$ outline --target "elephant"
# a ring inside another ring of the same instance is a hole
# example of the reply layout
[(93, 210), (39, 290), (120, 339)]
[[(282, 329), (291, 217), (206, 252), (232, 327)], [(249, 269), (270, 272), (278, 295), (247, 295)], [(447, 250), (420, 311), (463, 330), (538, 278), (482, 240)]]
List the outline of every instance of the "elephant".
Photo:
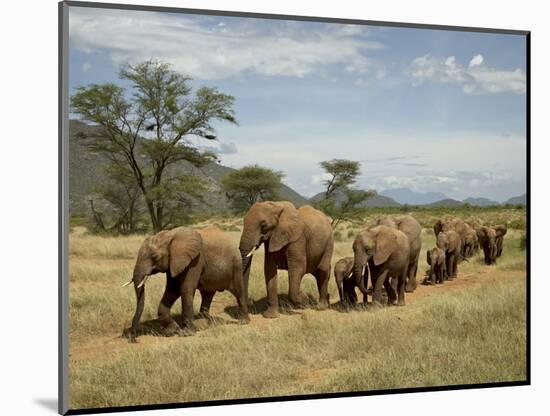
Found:
[[(353, 277), (353, 271), (354, 257), (345, 257), (336, 261), (334, 268), (334, 275), (340, 298), (341, 303), (346, 306), (357, 303), (357, 295), (355, 291), (356, 283)], [(368, 286), (368, 268), (365, 268), (363, 278), (364, 284)], [(367, 298), (364, 298), (364, 302), (366, 303)]]
[(467, 258), (471, 257), (474, 253), (478, 244), (476, 231), (470, 226), (466, 223), (466, 232), (462, 247), (462, 257)]
[(474, 244), (473, 251), (474, 253), (478, 251), (480, 246), (479, 240), (477, 236), (478, 235), (478, 231), (482, 226), (482, 224), (479, 219), (475, 218), (470, 219), (465, 222), (476, 232), (476, 238)]
[(388, 304), (395, 304), (396, 294), (389, 281), (390, 277), (397, 279), (398, 294), (396, 303), (400, 306), (405, 305), (405, 289), (407, 274), (409, 269), (410, 247), (408, 237), (400, 230), (383, 225), (377, 225), (361, 232), (357, 235), (353, 243), (354, 259), (354, 278), (366, 301), (367, 290), (363, 278), (363, 270), (368, 266), (370, 272), (373, 289), (373, 306), (381, 305), (382, 291), (382, 285), (388, 294)]
[(434, 226), (434, 233), (436, 237), (442, 231), (447, 231), (452, 230), (458, 233), (462, 242), (464, 242), (466, 238), (467, 230), (468, 225), (464, 221), (459, 218), (445, 218), (438, 220)]
[(446, 263), (446, 259), (445, 252), (441, 249), (437, 247), (427, 251), (427, 262), (430, 267), (429, 274), (423, 283), (428, 284), (443, 283), (447, 278)]
[(385, 225), (400, 230), (408, 237), (410, 253), (409, 264), (407, 274), (407, 282), (405, 288), (405, 292), (412, 292), (417, 288), (416, 276), (422, 243), (421, 236), (422, 227), (415, 218), (409, 215), (403, 215), (392, 217), (388, 216), (383, 218), (378, 221), (378, 225)]
[(484, 253), (484, 261), (486, 265), (495, 264), (498, 250), (497, 243), (497, 234), (495, 230), (490, 227), (483, 226), (477, 230), (477, 234), (479, 241)]
[[(167, 335), (173, 335), (177, 333), (191, 334), (195, 332), (193, 321), (193, 300), (196, 289), (200, 291), (202, 300), (199, 313), (208, 318), (210, 305), (216, 291), (228, 290), (236, 297), (239, 307), (241, 323), (249, 322), (247, 301), (242, 274), (242, 266), (240, 254), (227, 235), (221, 229), (211, 226), (200, 230), (181, 227), (166, 231), (162, 231), (146, 238), (139, 249), (133, 273), (133, 277), (125, 286), (133, 283), (136, 295), (136, 307), (131, 326), (130, 341), (135, 342), (139, 329), (139, 323), (144, 307), (145, 283), (150, 276), (157, 273), (166, 273), (166, 286), (158, 310), (159, 319)], [(182, 300), (182, 315), (183, 331), (171, 316), (170, 309), (180, 296)]]
[(303, 306), (307, 298), (300, 290), (301, 280), (306, 273), (312, 273), (316, 279), (319, 295), (318, 309), (327, 309), (329, 304), (328, 286), (331, 268), (331, 261), (334, 244), (331, 223), (328, 217), (320, 211), (308, 205), (297, 208), (289, 201), (264, 201), (254, 203), (244, 217), (244, 225), (239, 246), (243, 266), (245, 290), (248, 294), (248, 284), (253, 252), (263, 244), (265, 252), (264, 269), (268, 301), (268, 309), (262, 314), (268, 318), (277, 318), (279, 313), (279, 306), (277, 292), (277, 270), (288, 270), (289, 286), (288, 296), (293, 305), (298, 308)]
[(457, 265), (461, 257), (461, 240), (459, 234), (453, 230), (451, 230), (438, 232), (436, 246), (445, 252), (446, 266), (447, 276), (449, 279), (453, 279), (457, 277)]
[(504, 236), (507, 232), (507, 224), (501, 224), (491, 227), (495, 230), (496, 234), (496, 239), (497, 251), (496, 256), (499, 257), (502, 255), (503, 242)]

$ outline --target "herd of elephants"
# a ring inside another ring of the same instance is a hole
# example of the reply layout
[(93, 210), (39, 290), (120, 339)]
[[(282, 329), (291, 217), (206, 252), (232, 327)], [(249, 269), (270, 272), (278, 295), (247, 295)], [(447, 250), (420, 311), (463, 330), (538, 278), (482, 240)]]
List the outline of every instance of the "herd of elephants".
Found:
[[(315, 277), (319, 293), (318, 309), (329, 308), (328, 287), (334, 243), (331, 221), (324, 213), (310, 206), (296, 207), (288, 201), (256, 202), (245, 215), (242, 233), (238, 249), (226, 233), (213, 225), (203, 229), (180, 227), (158, 233), (145, 239), (139, 250), (132, 278), (125, 286), (133, 283), (136, 295), (136, 308), (130, 331), (130, 341), (135, 342), (140, 329), (140, 320), (144, 307), (145, 283), (149, 276), (158, 273), (166, 273), (166, 286), (158, 310), (159, 320), (166, 335), (187, 335), (195, 332), (193, 302), (196, 289), (201, 293), (200, 316), (208, 318), (211, 302), (216, 291), (228, 290), (235, 296), (239, 307), (239, 321), (248, 323), (248, 286), (253, 254), (263, 243), (265, 252), (264, 269), (268, 306), (263, 315), (268, 318), (276, 318), (280, 312), (277, 290), (277, 270), (287, 270), (289, 282), (288, 297), (293, 306), (298, 308), (310, 300), (300, 289), (301, 280), (308, 272)], [(416, 277), (421, 247), (421, 225), (411, 215), (384, 216), (373, 226), (358, 232), (352, 244), (354, 256), (340, 259), (335, 263), (334, 274), (341, 302), (346, 308), (357, 302), (356, 287), (361, 291), (366, 306), (368, 293), (372, 295), (372, 305), (382, 305), (382, 295), (387, 296), (387, 304), (405, 305), (405, 292), (413, 292), (417, 285)], [(433, 228), (437, 239), (436, 247), (427, 250), (427, 261), (430, 267), (424, 280), (424, 284), (438, 284), (457, 277), (457, 264), (471, 256), (482, 247), (486, 265), (494, 264), (502, 252), (503, 238), (507, 231), (507, 225), (484, 226), (477, 220), (468, 221), (445, 217), (437, 221)], [(182, 327), (175, 322), (169, 310), (178, 298), (182, 298)], [(368, 275), (372, 284), (368, 289)]]

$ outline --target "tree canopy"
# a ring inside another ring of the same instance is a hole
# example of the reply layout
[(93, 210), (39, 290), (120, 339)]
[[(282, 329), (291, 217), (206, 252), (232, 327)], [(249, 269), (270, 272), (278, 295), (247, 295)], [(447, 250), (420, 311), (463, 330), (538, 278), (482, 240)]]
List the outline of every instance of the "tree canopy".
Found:
[(233, 207), (239, 211), (245, 211), (257, 201), (278, 199), (277, 191), (281, 185), (281, 181), (283, 173), (256, 165), (249, 165), (229, 173), (223, 178), (222, 183), (224, 189), (228, 197), (232, 201)]
[(325, 190), (323, 197), (317, 204), (318, 208), (332, 218), (332, 224), (335, 228), (339, 221), (353, 218), (358, 213), (358, 207), (370, 197), (377, 193), (372, 190), (363, 190), (350, 188), (356, 183), (357, 179), (360, 174), (360, 162), (342, 159), (334, 159), (320, 162), (320, 166), (324, 169), (328, 178), (324, 180)]
[(222, 121), (237, 124), (234, 109), (234, 98), (211, 87), (199, 87), (194, 94), (189, 84), (190, 78), (172, 70), (169, 64), (153, 60), (120, 67), (119, 78), (129, 87), (125, 88), (113, 83), (97, 84), (78, 87), (71, 99), (71, 111), (85, 121), (100, 127), (99, 133), (81, 138), (90, 150), (104, 154), (113, 165), (127, 169), (143, 196), (154, 231), (160, 231), (173, 221), (178, 206), (190, 197), (197, 184), (197, 178), (190, 178), (170, 172), (168, 168), (177, 162), (185, 160), (198, 167), (216, 160), (216, 155), (209, 151), (202, 150), (191, 138), (216, 139), (213, 121)]

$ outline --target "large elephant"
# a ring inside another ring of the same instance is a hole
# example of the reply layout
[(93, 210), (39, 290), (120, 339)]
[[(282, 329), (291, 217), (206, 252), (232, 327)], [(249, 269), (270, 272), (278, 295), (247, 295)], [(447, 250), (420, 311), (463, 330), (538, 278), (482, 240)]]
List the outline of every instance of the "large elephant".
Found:
[(441, 231), (437, 236), (437, 247), (445, 252), (447, 276), (449, 279), (453, 279), (457, 277), (457, 266), (461, 256), (461, 239), (458, 233), (453, 230), (449, 230), (445, 231)]
[(319, 309), (325, 309), (329, 306), (328, 286), (331, 268), (331, 260), (334, 246), (331, 223), (326, 215), (310, 206), (303, 206), (298, 209), (289, 201), (266, 201), (255, 203), (244, 216), (244, 225), (239, 247), (243, 265), (245, 288), (248, 294), (248, 283), (253, 252), (263, 243), (265, 252), (264, 273), (267, 288), (268, 308), (264, 313), (264, 317), (273, 318), (278, 317), (279, 309), (277, 290), (277, 270), (288, 270), (289, 286), (289, 300), (298, 308), (305, 302), (306, 297), (300, 290), (301, 280), (306, 273), (312, 273), (316, 279), (319, 292)]
[(436, 237), (441, 231), (447, 231), (452, 230), (458, 233), (460, 237), (462, 242), (466, 239), (467, 229), (468, 231), (468, 225), (462, 219), (458, 218), (451, 218), (447, 217), (439, 220), (435, 223), (434, 228), (434, 233)]
[(361, 232), (356, 237), (353, 244), (354, 258), (354, 277), (358, 286), (366, 300), (367, 290), (363, 280), (363, 269), (369, 266), (373, 291), (373, 305), (381, 305), (382, 287), (386, 289), (389, 304), (393, 304), (396, 299), (396, 294), (389, 282), (390, 277), (397, 279), (398, 294), (397, 299), (397, 305), (405, 305), (405, 288), (410, 256), (409, 240), (405, 234), (397, 229), (382, 225), (378, 225)]
[(484, 260), (486, 265), (496, 264), (497, 253), (498, 251), (497, 244), (497, 233), (492, 227), (483, 226), (478, 229), (477, 234), (479, 241), (484, 253)]
[(378, 221), (378, 225), (384, 225), (402, 231), (407, 237), (409, 241), (409, 262), (407, 274), (407, 282), (405, 288), (405, 292), (413, 292), (417, 286), (416, 277), (421, 248), (422, 246), (421, 235), (422, 227), (415, 218), (409, 215), (403, 215), (394, 217), (386, 216)]
[(477, 246), (478, 248), (477, 234), (476, 230), (471, 227), (470, 225), (466, 224), (466, 233), (463, 241), (462, 242), (462, 257), (467, 258), (471, 257), (475, 252)]
[(496, 241), (497, 251), (496, 256), (499, 257), (502, 255), (503, 243), (504, 236), (506, 235), (507, 231), (507, 224), (500, 224), (492, 227), (495, 231), (496, 235)]
[[(340, 298), (341, 303), (347, 306), (351, 304), (355, 304), (357, 301), (357, 295), (355, 291), (356, 283), (353, 274), (354, 257), (344, 257), (336, 262), (334, 268), (334, 275)], [(366, 287), (368, 284), (368, 268), (364, 268), (363, 281)], [(368, 300), (364, 297), (364, 303)]]
[(429, 274), (426, 279), (424, 283), (427, 284), (443, 283), (447, 278), (446, 263), (446, 258), (445, 253), (441, 248), (436, 247), (427, 251), (427, 262), (430, 267)]
[(133, 283), (136, 295), (136, 309), (133, 317), (130, 338), (134, 342), (139, 330), (139, 323), (144, 307), (145, 283), (149, 276), (158, 273), (166, 273), (166, 287), (158, 309), (158, 315), (167, 335), (172, 335), (182, 331), (169, 313), (172, 306), (180, 296), (182, 300), (182, 321), (185, 333), (193, 333), (195, 329), (193, 322), (193, 301), (195, 290), (199, 290), (202, 298), (200, 313), (207, 316), (215, 291), (229, 290), (236, 298), (240, 309), (240, 319), (243, 323), (249, 321), (246, 296), (242, 275), (241, 255), (226, 234), (218, 228), (211, 226), (201, 230), (180, 227), (167, 231), (162, 231), (145, 239), (139, 250), (133, 273), (133, 279), (125, 285)]

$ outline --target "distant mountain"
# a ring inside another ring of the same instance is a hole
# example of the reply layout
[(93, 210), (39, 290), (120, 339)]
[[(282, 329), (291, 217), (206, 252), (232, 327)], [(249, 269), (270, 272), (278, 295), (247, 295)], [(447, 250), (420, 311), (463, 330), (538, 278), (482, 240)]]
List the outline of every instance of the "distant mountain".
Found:
[(428, 204), (425, 204), (425, 206), (430, 207), (457, 207), (463, 205), (463, 202), (449, 198), (448, 198)]
[[(391, 207), (400, 206), (400, 204), (391, 198), (383, 195), (377, 194), (367, 199), (360, 207)], [(313, 204), (320, 201), (324, 198), (324, 191), (311, 197), (309, 201)], [(335, 200), (339, 203), (343, 201), (345, 197), (344, 193), (336, 191), (334, 195)]]
[[(92, 152), (78, 143), (77, 134), (89, 132), (95, 128), (76, 120), (70, 120), (69, 129), (69, 200), (71, 216), (84, 216), (89, 214), (89, 200), (94, 198), (95, 188), (104, 180), (104, 168), (108, 161), (103, 155)], [(222, 178), (234, 169), (215, 163), (211, 163), (201, 168), (197, 168), (187, 161), (181, 161), (171, 167), (169, 171), (187, 175), (191, 174), (201, 177), (207, 184), (208, 191), (203, 197), (205, 203), (197, 202), (193, 208), (197, 211), (214, 213), (227, 211), (230, 207), (230, 203), (221, 187)], [(286, 185), (282, 184), (278, 191), (280, 198), (291, 202), (297, 207), (309, 204), (308, 200)]]
[(477, 198), (470, 197), (468, 198), (467, 198), (462, 201), (463, 203), (467, 203), (473, 206), (478, 206), (482, 207), (489, 206), (495, 206), (500, 205), (499, 202), (485, 198), (481, 197)]
[(393, 189), (389, 189), (379, 192), (380, 195), (386, 196), (391, 198), (397, 202), (401, 204), (414, 205), (424, 205), (439, 201), (447, 198), (447, 196), (440, 192), (427, 192), (425, 193), (413, 191), (407, 188), (397, 188)]
[(504, 202), (504, 204), (522, 205), (526, 205), (527, 201), (526, 195), (525, 193), (519, 196), (513, 197)]

